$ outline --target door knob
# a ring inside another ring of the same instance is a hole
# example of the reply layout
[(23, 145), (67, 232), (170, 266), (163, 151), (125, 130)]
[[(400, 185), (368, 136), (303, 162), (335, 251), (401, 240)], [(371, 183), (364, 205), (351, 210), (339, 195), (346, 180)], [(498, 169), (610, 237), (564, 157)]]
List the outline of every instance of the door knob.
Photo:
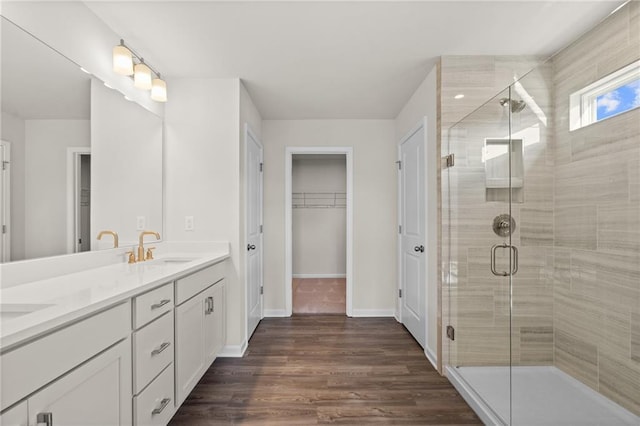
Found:
[(255, 250), (256, 246), (252, 244), (248, 244), (247, 246), (247, 250), (249, 251), (251, 250)]
[(415, 252), (424, 252), (424, 246), (422, 245), (418, 246), (415, 246), (414, 249)]

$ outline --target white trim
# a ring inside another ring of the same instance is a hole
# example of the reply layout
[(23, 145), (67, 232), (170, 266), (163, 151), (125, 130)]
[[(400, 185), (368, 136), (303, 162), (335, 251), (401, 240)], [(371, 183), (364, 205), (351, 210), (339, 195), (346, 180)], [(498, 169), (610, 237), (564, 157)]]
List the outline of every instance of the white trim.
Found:
[(312, 279), (339, 278), (346, 278), (346, 274), (292, 274), (292, 278), (307, 279)]
[(353, 309), (351, 317), (395, 317), (395, 309)]
[(437, 371), (438, 367), (437, 366), (437, 357), (435, 353), (426, 345), (425, 344), (425, 349), (424, 351), (427, 358), (436, 371)]
[(467, 403), (484, 423), (488, 425), (505, 425), (500, 416), (495, 413), (473, 389), (459, 374), (454, 367), (446, 366), (446, 376)]
[(246, 341), (241, 345), (225, 345), (221, 351), (218, 355), (218, 357), (223, 358), (238, 358), (243, 357), (246, 351), (248, 346)]
[(75, 247), (76, 209), (76, 204), (75, 200), (76, 194), (76, 171), (76, 158), (78, 155), (91, 154), (91, 147), (68, 147), (66, 156), (67, 160), (66, 169), (67, 167), (67, 177), (66, 181), (67, 191), (67, 211), (66, 209), (67, 227), (66, 231), (67, 239), (67, 254), (71, 254), (76, 252)]
[[(257, 144), (260, 148), (260, 161), (263, 162), (263, 154), (264, 148), (261, 142), (257, 136), (252, 130), (249, 123), (245, 122), (244, 129), (244, 176), (243, 180), (244, 184), (244, 234), (245, 240), (242, 244), (242, 248), (247, 242), (248, 235), (247, 218), (248, 201), (249, 196), (247, 188), (248, 152), (248, 138), (251, 137)], [(249, 313), (248, 280), (248, 263), (246, 254), (245, 252), (244, 263), (244, 293), (245, 305), (244, 325), (245, 341), (249, 339), (248, 320)], [(260, 201), (261, 205), (260, 212), (260, 221), (262, 225), (264, 221), (263, 213), (264, 213), (263, 199), (264, 201), (263, 174), (260, 178), (261, 191), (260, 189)], [(263, 275), (264, 234), (260, 233), (260, 271)], [(265, 317), (264, 308), (264, 295), (261, 293), (261, 318)], [(264, 277), (261, 277), (261, 285), (264, 286)]]
[(265, 309), (264, 312), (264, 317), (288, 317), (291, 316), (287, 314), (286, 310), (282, 309)]
[[(3, 211), (0, 211), (0, 228), (3, 224), (7, 226), (7, 232), (3, 234), (1, 228), (0, 230), (1, 237), (0, 241), (3, 247), (0, 263), (7, 262), (11, 260), (11, 227), (11, 186), (10, 182), (11, 158), (11, 144), (7, 141), (0, 140), (0, 145), (3, 145), (4, 153), (3, 158), (0, 158), (0, 172), (4, 175), (2, 192), (3, 200)], [(4, 160), (5, 161), (9, 162), (9, 167), (5, 170), (2, 169)]]
[(344, 154), (346, 158), (347, 185), (346, 194), (347, 201), (346, 212), (346, 292), (346, 316), (353, 316), (352, 300), (353, 288), (353, 147), (291, 147), (287, 146), (285, 152), (285, 310), (288, 316), (292, 316), (292, 232), (292, 163), (294, 154), (316, 154), (320, 155), (333, 154)]

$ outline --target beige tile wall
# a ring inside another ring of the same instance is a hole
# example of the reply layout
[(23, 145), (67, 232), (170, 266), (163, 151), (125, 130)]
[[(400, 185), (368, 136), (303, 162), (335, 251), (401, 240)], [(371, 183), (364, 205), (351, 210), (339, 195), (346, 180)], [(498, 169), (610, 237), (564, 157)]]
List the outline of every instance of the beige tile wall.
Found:
[(554, 72), (553, 82), (556, 97), (554, 215), (555, 245), (554, 270), (554, 359), (555, 365), (635, 413), (640, 415), (640, 202), (640, 108), (569, 133), (569, 97), (571, 93), (640, 58), (640, 2), (634, 1), (553, 58)]

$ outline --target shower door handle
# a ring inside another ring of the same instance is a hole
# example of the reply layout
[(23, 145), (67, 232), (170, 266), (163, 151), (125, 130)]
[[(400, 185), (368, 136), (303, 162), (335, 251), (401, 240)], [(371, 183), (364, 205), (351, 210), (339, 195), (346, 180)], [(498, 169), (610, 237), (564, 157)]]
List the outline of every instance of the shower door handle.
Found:
[[(504, 243), (506, 244), (497, 244), (491, 247), (491, 271), (494, 275), (499, 276), (504, 276), (515, 275), (518, 270), (518, 251), (517, 247)], [(505, 271), (501, 272), (496, 271), (496, 252), (498, 248), (506, 248), (510, 249), (510, 253), (513, 252), (513, 261), (511, 273)]]

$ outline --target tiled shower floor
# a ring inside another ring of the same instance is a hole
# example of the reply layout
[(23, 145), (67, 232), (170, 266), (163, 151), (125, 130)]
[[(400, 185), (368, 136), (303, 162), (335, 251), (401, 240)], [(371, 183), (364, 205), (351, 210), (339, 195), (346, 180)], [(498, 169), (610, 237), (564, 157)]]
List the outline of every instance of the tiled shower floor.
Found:
[[(534, 366), (530, 367), (513, 367), (511, 376), (513, 392), (512, 425), (543, 425), (640, 425), (640, 417), (636, 416), (555, 367), (547, 366)], [(508, 424), (509, 416), (509, 398), (510, 380), (508, 367), (482, 367), (458, 367), (453, 369), (477, 394), (488, 405)], [(452, 376), (452, 381), (457, 380)]]

